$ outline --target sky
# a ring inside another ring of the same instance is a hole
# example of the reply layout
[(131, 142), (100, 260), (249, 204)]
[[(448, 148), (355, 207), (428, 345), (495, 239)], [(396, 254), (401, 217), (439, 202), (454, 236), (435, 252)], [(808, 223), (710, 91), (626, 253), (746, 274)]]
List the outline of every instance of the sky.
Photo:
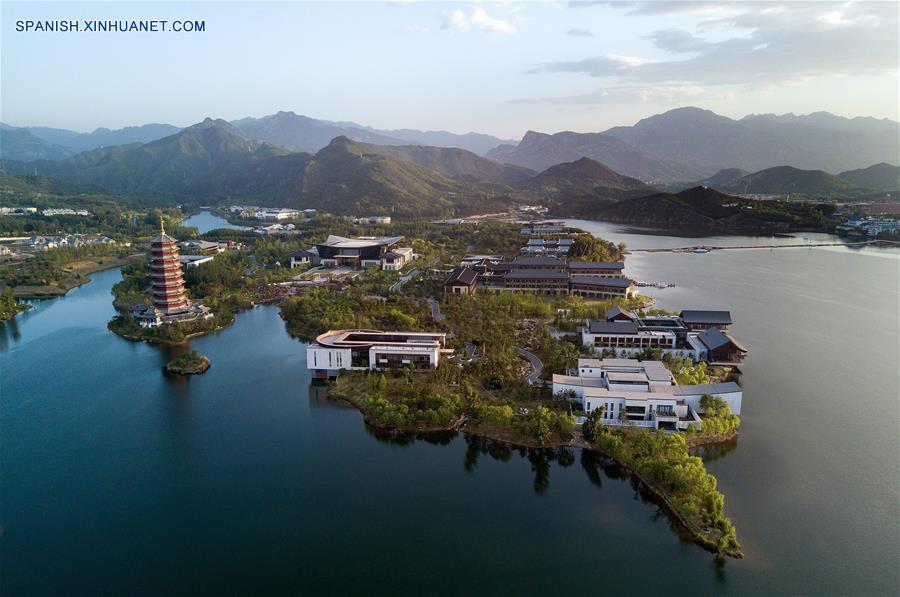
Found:
[[(675, 107), (698, 106), (735, 119), (751, 113), (808, 113), (822, 110), (849, 117), (868, 116), (900, 120), (900, 51), (897, 2), (344, 2), (54, 3), (1, 1), (0, 6), (0, 121), (16, 126), (50, 126), (83, 131), (159, 122), (187, 126), (208, 116), (230, 120), (287, 110), (326, 120), (354, 121), (372, 127), (484, 132), (506, 138), (520, 138), (527, 130), (591, 132), (631, 123)], [(203, 20), (203, 32), (56, 32), (16, 31), (17, 21), (70, 20)]]

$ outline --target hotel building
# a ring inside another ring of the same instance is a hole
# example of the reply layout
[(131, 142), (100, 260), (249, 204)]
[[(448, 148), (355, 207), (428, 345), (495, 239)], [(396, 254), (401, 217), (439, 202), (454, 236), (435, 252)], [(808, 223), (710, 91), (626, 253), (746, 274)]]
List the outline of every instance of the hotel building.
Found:
[(389, 332), (373, 330), (333, 330), (322, 334), (316, 338), (315, 342), (308, 345), (306, 356), (308, 369), (313, 370), (315, 379), (331, 379), (336, 378), (340, 370), (381, 370), (397, 368), (409, 368), (419, 370), (428, 369), (437, 367), (441, 354), (453, 351), (444, 348), (446, 333), (398, 332)]
[(700, 401), (704, 394), (721, 397), (736, 415), (741, 413), (742, 390), (738, 384), (733, 382), (699, 385), (678, 385), (669, 371), (658, 361), (639, 361), (632, 359), (603, 359), (581, 358), (578, 362), (577, 375), (553, 375), (553, 394), (577, 402), (585, 413), (603, 408), (603, 422), (608, 425), (631, 426), (655, 429), (683, 430), (700, 424), (702, 411)]

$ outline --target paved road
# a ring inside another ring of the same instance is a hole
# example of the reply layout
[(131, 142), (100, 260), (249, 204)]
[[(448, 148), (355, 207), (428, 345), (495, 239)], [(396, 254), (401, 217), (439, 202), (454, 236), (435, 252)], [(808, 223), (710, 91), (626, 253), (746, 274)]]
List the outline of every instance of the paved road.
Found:
[(439, 322), (443, 321), (443, 316), (440, 310), (440, 306), (438, 301), (431, 297), (427, 297), (427, 301), (431, 307), (432, 316), (435, 322)]
[(533, 371), (527, 376), (527, 380), (530, 385), (545, 385), (544, 380), (540, 379), (542, 371), (543, 365), (540, 359), (534, 354), (524, 349), (517, 347), (515, 347), (516, 352), (521, 356), (527, 359), (533, 367)]

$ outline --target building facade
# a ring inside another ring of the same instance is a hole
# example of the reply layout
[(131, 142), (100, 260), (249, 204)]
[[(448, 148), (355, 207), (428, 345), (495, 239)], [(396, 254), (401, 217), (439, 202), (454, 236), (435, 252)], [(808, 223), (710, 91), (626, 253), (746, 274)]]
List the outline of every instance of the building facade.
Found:
[(314, 377), (318, 379), (334, 379), (341, 370), (382, 370), (398, 368), (408, 368), (416, 370), (428, 369), (437, 367), (442, 353), (453, 351), (444, 349), (446, 334), (440, 333), (400, 332), (389, 332), (374, 330), (333, 330), (320, 335), (307, 348), (307, 368), (314, 371)]
[(742, 390), (738, 384), (731, 382), (715, 384), (679, 386), (662, 362), (656, 361), (639, 361), (632, 359), (595, 359), (583, 358), (578, 361), (577, 375), (553, 375), (553, 394), (568, 399), (580, 405), (586, 414), (602, 408), (603, 422), (608, 425), (645, 427), (654, 429), (685, 430), (692, 426), (699, 426), (703, 412), (700, 402), (705, 394), (721, 397), (736, 415), (741, 415)]

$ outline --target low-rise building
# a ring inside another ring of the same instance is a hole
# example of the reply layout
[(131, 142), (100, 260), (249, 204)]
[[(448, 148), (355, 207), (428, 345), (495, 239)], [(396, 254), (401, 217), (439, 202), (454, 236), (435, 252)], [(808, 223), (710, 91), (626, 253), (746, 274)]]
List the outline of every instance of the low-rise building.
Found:
[(570, 294), (588, 299), (601, 300), (612, 298), (631, 298), (638, 292), (635, 282), (631, 279), (615, 277), (598, 277), (587, 275), (572, 275), (569, 279), (569, 286)]
[(203, 264), (212, 262), (214, 260), (214, 256), (210, 255), (180, 255), (178, 259), (180, 264), (185, 267), (196, 267)]
[(568, 261), (568, 269), (571, 275), (576, 276), (588, 276), (612, 278), (625, 278), (624, 269), (624, 262), (600, 262)]
[(382, 257), (392, 247), (405, 237), (362, 237), (348, 238), (330, 234), (324, 242), (316, 245), (321, 265), (327, 267), (348, 267), (355, 270), (382, 265)]
[(567, 264), (565, 260), (552, 256), (520, 256), (507, 263), (511, 270), (552, 270), (565, 272), (567, 268)]
[(412, 247), (401, 247), (394, 248), (382, 254), (381, 259), (381, 265), (383, 270), (390, 271), (399, 271), (414, 259), (415, 256)]
[(307, 368), (314, 371), (314, 377), (321, 379), (336, 378), (340, 370), (380, 370), (400, 368), (409, 368), (419, 370), (428, 369), (437, 367), (442, 353), (453, 351), (444, 348), (446, 335), (442, 333), (414, 332), (390, 332), (374, 330), (333, 330), (322, 334), (316, 338), (315, 342), (308, 345), (306, 354)]
[(314, 266), (319, 264), (319, 257), (314, 247), (312, 250), (299, 250), (288, 254), (290, 261), (290, 268), (292, 269), (306, 265), (310, 265)]
[(553, 393), (577, 403), (586, 414), (602, 408), (604, 424), (642, 427), (656, 429), (685, 430), (692, 426), (699, 426), (703, 410), (700, 403), (703, 396), (707, 394), (720, 397), (729, 405), (733, 413), (739, 415), (741, 411), (742, 390), (738, 384), (733, 382), (699, 385), (678, 385), (670, 372), (658, 361), (639, 361), (632, 359), (597, 359), (583, 358), (578, 361), (577, 375), (553, 375)]
[(697, 335), (697, 339), (702, 343), (706, 350), (705, 355), (706, 360), (711, 362), (728, 363), (738, 363), (742, 362), (748, 351), (744, 346), (731, 336), (728, 332), (715, 328), (710, 328)]
[(460, 267), (453, 270), (448, 278), (443, 283), (444, 292), (451, 294), (465, 294), (470, 295), (475, 294), (478, 275), (475, 270), (467, 267)]
[(733, 324), (730, 312), (722, 310), (682, 310), (679, 316), (681, 320), (688, 329), (693, 330), (705, 330), (711, 328), (717, 328), (723, 330), (727, 330), (729, 326)]
[(228, 244), (219, 242), (200, 240), (187, 240), (178, 243), (180, 250), (188, 252), (192, 254), (204, 254), (206, 255), (219, 253), (225, 250)]
[(569, 293), (569, 276), (563, 271), (544, 269), (515, 269), (502, 276), (502, 290), (512, 292), (526, 292), (555, 295), (564, 295)]
[(377, 224), (390, 224), (392, 220), (390, 216), (368, 216), (358, 217), (348, 216), (347, 219), (357, 224), (368, 224), (372, 225)]

